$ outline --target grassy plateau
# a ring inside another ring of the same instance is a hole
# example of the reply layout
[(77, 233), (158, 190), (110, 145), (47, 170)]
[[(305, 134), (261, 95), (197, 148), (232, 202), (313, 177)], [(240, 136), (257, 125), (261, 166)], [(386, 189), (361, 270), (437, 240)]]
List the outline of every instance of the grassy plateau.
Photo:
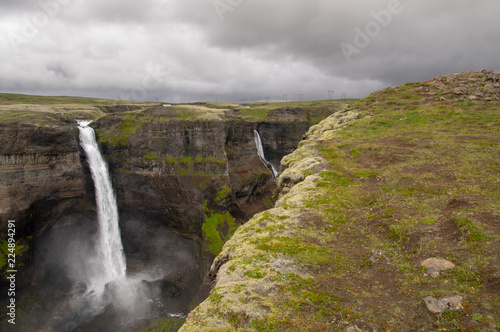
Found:
[[(256, 216), (240, 228), (226, 244), (216, 261), (218, 275), (210, 297), (191, 313), (181, 331), (388, 331), (500, 331), (500, 112), (498, 74), (469, 72), (375, 92), (339, 113), (336, 127), (329, 118), (311, 129), (299, 148), (281, 162), (288, 168), (278, 177), (281, 193), (275, 207)], [(423, 301), (427, 297), (443, 298), (454, 295), (463, 296), (458, 310), (447, 310), (441, 313), (432, 313)], [(421, 264), (427, 257), (450, 260), (456, 266), (432, 278)], [(457, 86), (467, 90), (466, 94), (456, 90)]]

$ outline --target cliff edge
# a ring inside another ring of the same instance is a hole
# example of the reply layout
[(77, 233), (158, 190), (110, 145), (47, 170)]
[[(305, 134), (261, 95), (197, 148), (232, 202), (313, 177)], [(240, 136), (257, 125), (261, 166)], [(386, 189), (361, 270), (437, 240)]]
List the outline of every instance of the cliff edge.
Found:
[(310, 129), (296, 151), (282, 160), (282, 171), (277, 180), (280, 196), (274, 208), (258, 214), (240, 228), (226, 244), (211, 267), (212, 287), (209, 298), (191, 312), (180, 331), (363, 331), (497, 330), (500, 326), (500, 204), (499, 176), (500, 172), (500, 73), (470, 71), (378, 91), (335, 114)]

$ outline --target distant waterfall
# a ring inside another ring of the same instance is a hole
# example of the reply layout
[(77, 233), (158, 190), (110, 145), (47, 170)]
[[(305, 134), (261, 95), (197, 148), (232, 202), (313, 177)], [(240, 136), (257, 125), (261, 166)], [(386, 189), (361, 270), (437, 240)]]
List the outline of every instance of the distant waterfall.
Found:
[(271, 163), (266, 160), (264, 154), (263, 148), (261, 140), (259, 133), (255, 130), (254, 131), (254, 138), (257, 149), (257, 153), (260, 159), (267, 169), (268, 168), (272, 173), (273, 177), (277, 177), (278, 172)]
[(118, 220), (118, 211), (115, 197), (113, 191), (107, 166), (99, 151), (95, 137), (94, 130), (88, 125), (91, 121), (79, 121), (80, 143), (87, 156), (95, 188), (98, 222), (97, 250), (102, 271), (97, 283), (101, 285), (126, 277), (126, 262), (122, 245)]

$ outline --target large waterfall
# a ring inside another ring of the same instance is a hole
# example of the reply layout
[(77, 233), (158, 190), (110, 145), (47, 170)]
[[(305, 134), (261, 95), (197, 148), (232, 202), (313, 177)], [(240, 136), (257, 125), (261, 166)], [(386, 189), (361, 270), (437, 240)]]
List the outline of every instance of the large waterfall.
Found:
[(99, 283), (103, 285), (109, 282), (126, 277), (126, 263), (123, 251), (118, 220), (118, 211), (114, 194), (111, 183), (107, 166), (101, 155), (96, 142), (94, 130), (88, 126), (89, 121), (83, 122), (79, 122), (80, 138), (80, 143), (87, 156), (95, 188), (98, 222), (97, 250), (102, 268), (102, 274), (99, 278)]
[[(74, 311), (69, 313), (62, 321), (56, 324), (54, 331), (76, 331), (81, 328), (85, 331), (94, 331), (98, 325), (98, 330), (109, 331), (116, 330), (110, 322), (103, 323), (111, 327), (105, 328), (101, 326), (103, 317), (97, 319), (97, 325), (86, 326), (102, 315), (117, 315), (120, 328), (138, 321), (155, 317), (161, 312), (163, 306), (158, 298), (162, 292), (151, 286), (158, 276), (151, 276), (148, 271), (130, 276), (126, 274), (126, 260), (123, 248), (118, 220), (118, 210), (107, 166), (98, 148), (94, 131), (89, 125), (91, 121), (78, 121), (80, 144), (86, 154), (95, 189), (98, 225), (94, 243), (95, 250), (90, 251), (79, 261), (75, 261), (74, 265), (85, 267), (84, 271), (80, 268), (75, 270), (85, 272), (78, 275), (71, 274), (77, 279), (76, 286), (85, 285), (85, 292), (77, 291), (71, 305)], [(175, 313), (168, 315), (177, 317)]]
[(270, 162), (265, 159), (263, 148), (261, 140), (259, 133), (255, 130), (254, 131), (254, 138), (256, 145), (257, 149), (257, 153), (259, 157), (262, 162), (272, 173), (273, 177), (277, 177), (278, 172), (275, 168)]

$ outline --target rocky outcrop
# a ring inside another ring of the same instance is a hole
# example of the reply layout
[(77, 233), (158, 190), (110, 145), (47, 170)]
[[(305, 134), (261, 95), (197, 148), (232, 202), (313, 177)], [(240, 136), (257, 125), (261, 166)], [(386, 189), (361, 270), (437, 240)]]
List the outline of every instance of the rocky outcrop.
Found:
[[(205, 220), (204, 206), (217, 212), (229, 211), (241, 223), (249, 219), (252, 215), (269, 207), (275, 186), (271, 176), (257, 156), (253, 130), (261, 132), (265, 153), (271, 161), (277, 165), (283, 156), (293, 151), (309, 126), (307, 112), (300, 108), (278, 109), (270, 112), (264, 121), (250, 121), (242, 119), (235, 110), (215, 114), (209, 119), (192, 115), (182, 120), (172, 108), (160, 107), (130, 115), (115, 114), (101, 118), (94, 125), (105, 156), (109, 163), (117, 194), (120, 211), (142, 211), (146, 214), (152, 213), (163, 216), (164, 221), (185, 234), (201, 234), (201, 226)], [(223, 188), (230, 188), (222, 198), (219, 194)]]
[(40, 203), (47, 205), (57, 202), (66, 201), (67, 206), (72, 206), (71, 199), (77, 197), (84, 197), (88, 192), (88, 179), (82, 163), (77, 137), (77, 127), (65, 124), (58, 126), (47, 127), (25, 124), (4, 125), (0, 124), (0, 146), (2, 147), (0, 155), (0, 212), (1, 224), (0, 231), (4, 233), (8, 218), (16, 220), (17, 232), (26, 236), (33, 233), (39, 233), (53, 224), (57, 217), (34, 222), (36, 205)]
[(438, 99), (445, 99), (449, 96), (462, 97), (472, 101), (478, 100), (493, 101), (500, 101), (500, 74), (490, 71), (484, 70), (481, 72), (471, 71), (438, 77), (425, 82), (425, 83), (434, 85), (438, 90)]
[[(315, 185), (320, 181), (318, 173), (328, 170), (327, 162), (317, 151), (317, 140), (325, 139), (361, 116), (356, 110), (344, 109), (333, 114), (319, 124), (310, 128), (300, 146), (291, 154), (282, 159), (281, 172), (277, 179), (280, 198), (275, 202), (275, 207), (264, 212), (257, 214), (237, 231), (235, 235), (226, 243), (223, 250), (215, 260), (211, 268), (212, 286), (211, 295), (190, 314), (180, 331), (195, 331), (202, 326), (209, 331), (235, 331), (241, 328), (252, 331), (258, 331), (269, 327), (256, 322), (264, 322), (269, 316), (278, 317), (280, 309), (270, 306), (278, 298), (280, 305), (289, 302), (291, 298), (280, 294), (281, 281), (289, 277), (308, 280), (314, 277), (307, 267), (282, 254), (272, 252), (273, 238), (286, 248), (298, 255), (300, 251), (309, 252), (307, 245), (302, 246), (301, 241), (303, 235), (300, 229), (312, 227), (320, 229), (324, 226), (321, 215), (316, 215), (313, 209), (305, 206), (315, 197), (324, 193)], [(269, 240), (270, 245), (261, 245)]]

